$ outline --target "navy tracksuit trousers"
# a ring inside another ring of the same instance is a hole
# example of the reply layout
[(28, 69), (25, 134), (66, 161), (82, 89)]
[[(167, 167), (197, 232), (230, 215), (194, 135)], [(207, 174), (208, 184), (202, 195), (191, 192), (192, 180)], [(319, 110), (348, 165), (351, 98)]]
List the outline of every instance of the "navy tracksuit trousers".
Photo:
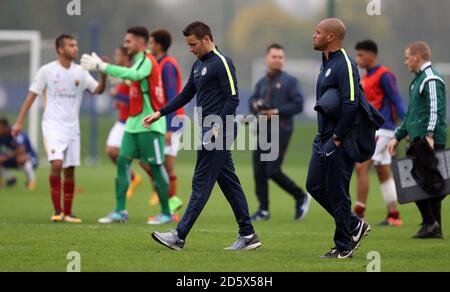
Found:
[(349, 190), (351, 177), (353, 172), (355, 162), (350, 159), (341, 145), (338, 149), (334, 144), (332, 138), (324, 139), (318, 137), (314, 140), (312, 157), (310, 162), (307, 181), (307, 190), (311, 195), (335, 220), (336, 228), (334, 238), (336, 248), (341, 251), (347, 251), (351, 250), (351, 232), (356, 229), (360, 221), (351, 211), (351, 199)]
[(252, 235), (255, 232), (253, 228), (249, 214), (248, 205), (245, 195), (235, 171), (231, 151), (227, 150), (206, 150), (204, 148), (198, 151), (196, 167), (192, 182), (192, 194), (186, 211), (177, 227), (178, 236), (182, 239), (185, 239), (205, 206), (217, 181), (223, 193), (231, 206), (237, 222), (239, 226), (239, 235), (244, 236)]

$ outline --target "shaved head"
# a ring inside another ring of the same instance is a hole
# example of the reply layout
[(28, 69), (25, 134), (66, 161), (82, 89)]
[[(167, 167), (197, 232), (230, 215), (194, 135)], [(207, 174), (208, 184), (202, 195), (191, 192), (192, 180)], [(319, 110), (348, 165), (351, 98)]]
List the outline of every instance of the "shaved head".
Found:
[(346, 29), (345, 25), (341, 19), (335, 18), (328, 18), (321, 21), (315, 29), (313, 36), (313, 48), (316, 50), (323, 51), (336, 50), (342, 48), (346, 33)]
[(345, 25), (340, 19), (336, 18), (327, 18), (329, 19), (325, 19), (319, 23), (319, 28), (321, 28), (325, 31), (329, 33), (331, 33), (335, 35), (337, 39), (342, 41), (345, 39), (346, 29)]

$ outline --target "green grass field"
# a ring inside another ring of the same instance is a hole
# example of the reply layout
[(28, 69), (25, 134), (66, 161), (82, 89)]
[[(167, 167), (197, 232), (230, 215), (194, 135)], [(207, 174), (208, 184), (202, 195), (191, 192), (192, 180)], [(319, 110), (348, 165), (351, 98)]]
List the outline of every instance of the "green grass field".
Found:
[[(145, 224), (147, 216), (158, 213), (158, 208), (149, 208), (150, 183), (146, 180), (138, 190), (136, 195), (128, 204), (130, 219), (129, 224), (103, 226), (96, 223), (98, 219), (111, 211), (114, 206), (114, 168), (103, 156), (99, 166), (78, 168), (76, 186), (84, 191), (76, 195), (75, 213), (85, 221), (82, 225), (53, 224), (48, 221), (52, 211), (47, 180), (49, 168), (47, 164), (42, 165), (38, 172), (38, 186), (35, 192), (27, 192), (23, 187), (24, 178), (19, 173), (20, 183), (12, 189), (0, 189), (0, 271), (65, 271), (68, 263), (66, 256), (71, 250), (81, 253), (81, 271), (246, 271), (366, 271), (367, 255), (371, 250), (381, 253), (381, 271), (450, 271), (450, 238), (439, 241), (416, 241), (409, 239), (418, 229), (420, 217), (414, 205), (400, 206), (405, 225), (400, 228), (374, 227), (352, 260), (338, 261), (320, 260), (319, 256), (332, 247), (333, 221), (314, 201), (308, 216), (301, 222), (293, 222), (294, 207), (293, 200), (274, 185), (271, 185), (271, 203), (272, 221), (254, 223), (263, 243), (263, 248), (250, 252), (226, 252), (221, 249), (233, 242), (237, 235), (237, 229), (231, 209), (217, 187), (208, 204), (188, 238), (186, 248), (183, 252), (175, 252), (166, 249), (152, 241), (149, 234), (154, 230), (165, 230), (176, 226), (165, 226), (154, 229)], [(299, 124), (286, 161), (285, 169), (302, 187), (305, 182), (312, 138), (315, 131), (314, 124)], [(247, 195), (252, 213), (257, 207), (254, 191), (254, 186), (249, 152), (235, 152), (234, 156), (237, 169)], [(178, 163), (179, 193), (184, 202), (188, 201), (195, 157), (194, 152), (181, 152)], [(367, 220), (374, 225), (385, 217), (385, 209), (373, 171), (371, 175), (372, 185)], [(445, 199), (443, 209), (444, 233), (450, 237), (450, 201)], [(99, 140), (104, 141), (112, 119), (101, 120), (102, 130)], [(87, 143), (87, 122), (83, 121), (84, 139)], [(352, 184), (353, 196), (355, 192), (355, 178)]]

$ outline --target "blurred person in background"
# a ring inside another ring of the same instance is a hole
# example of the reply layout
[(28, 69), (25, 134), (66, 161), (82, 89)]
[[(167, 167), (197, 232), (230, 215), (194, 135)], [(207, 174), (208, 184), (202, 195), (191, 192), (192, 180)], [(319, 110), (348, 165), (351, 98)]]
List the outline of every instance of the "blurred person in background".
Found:
[(375, 153), (371, 160), (361, 164), (357, 163), (356, 167), (357, 179), (357, 199), (354, 209), (357, 216), (364, 219), (369, 191), (369, 169), (374, 164), (380, 184), (380, 189), (387, 208), (387, 218), (379, 224), (385, 226), (399, 226), (403, 225), (398, 208), (395, 184), (390, 168), (392, 159), (387, 147), (389, 143), (394, 136), (397, 122), (398, 119), (403, 119), (405, 114), (405, 109), (397, 86), (396, 79), (392, 72), (387, 68), (379, 64), (378, 59), (378, 46), (373, 40), (364, 40), (357, 43), (355, 47), (357, 54), (356, 61), (359, 67), (367, 72), (362, 78), (361, 83), (368, 101), (383, 115), (385, 122), (381, 128), (377, 131), (376, 138), (377, 143)]
[(249, 100), (250, 111), (255, 114), (262, 115), (267, 115), (270, 124), (270, 119), (276, 115), (280, 117), (280, 126), (276, 133), (271, 133), (271, 126), (258, 127), (258, 131), (257, 136), (261, 135), (260, 131), (265, 131), (267, 136), (266, 141), (272, 141), (273, 137), (277, 134), (280, 141), (280, 146), (278, 158), (274, 161), (262, 161), (261, 156), (265, 151), (261, 149), (258, 138), (257, 150), (253, 151), (253, 165), (256, 193), (260, 206), (256, 213), (251, 217), (253, 221), (270, 220), (269, 205), (269, 180), (272, 180), (295, 199), (295, 213), (294, 220), (301, 220), (307, 214), (311, 198), (291, 179), (282, 171), (282, 167), (291, 139), (294, 129), (294, 117), (303, 111), (303, 95), (300, 89), (299, 81), (294, 77), (283, 71), (285, 60), (285, 50), (280, 44), (271, 44), (266, 51), (266, 59), (267, 71), (265, 76), (258, 81), (253, 94)]
[(128, 221), (128, 212), (126, 208), (127, 193), (131, 180), (131, 174), (130, 170), (132, 162), (136, 159), (151, 172), (161, 204), (161, 214), (147, 219), (147, 224), (154, 225), (168, 224), (173, 222), (172, 215), (168, 204), (169, 183), (168, 176), (164, 166), (164, 156), (166, 125), (165, 118), (147, 128), (140, 124), (144, 117), (155, 112), (167, 103), (163, 93), (161, 73), (156, 60), (147, 48), (150, 35), (146, 27), (138, 26), (129, 28), (125, 35), (124, 44), (129, 54), (133, 56), (134, 63), (132, 67), (128, 67), (109, 64), (100, 59), (95, 53), (82, 55), (81, 64), (85, 70), (94, 71), (99, 71), (110, 76), (130, 81), (130, 115), (127, 120), (117, 163), (117, 174), (115, 182), (116, 190), (116, 209), (105, 217), (99, 219), (99, 223), (105, 224), (116, 223), (124, 223)]
[(38, 158), (36, 153), (32, 146), (28, 136), (22, 132), (16, 138), (12, 135), (10, 126), (8, 120), (2, 117), (0, 120), (0, 179), (4, 179), (6, 186), (13, 186), (16, 182), (16, 178), (10, 174), (8, 170), (13, 169), (19, 169), (23, 170), (26, 176), (26, 188), (31, 191), (35, 189), (36, 185), (36, 177), (34, 169), (38, 166)]
[[(12, 129), (13, 136), (18, 137), (21, 132), (28, 112), (38, 96), (45, 96), (46, 105), (42, 121), (42, 127), (46, 151), (51, 167), (49, 179), (51, 196), (54, 209), (54, 213), (51, 217), (52, 222), (82, 223), (82, 220), (72, 213), (75, 187), (75, 170), (81, 163), (81, 148), (79, 114), (84, 92), (88, 91), (99, 96), (104, 92), (106, 83), (106, 75), (101, 74), (100, 82), (96, 81), (90, 74), (82, 69), (75, 61), (78, 57), (79, 50), (77, 41), (72, 35), (62, 34), (57, 38), (55, 43), (58, 59), (43, 66), (39, 70), (30, 88), (29, 93), (23, 104), (20, 112)], [(63, 191), (64, 210), (61, 204), (61, 191)], [(61, 176), (62, 172), (64, 176), (64, 183), (62, 183)]]
[[(174, 99), (182, 90), (182, 73), (177, 61), (174, 57), (168, 54), (170, 48), (172, 44), (172, 37), (170, 32), (164, 29), (159, 29), (151, 32), (149, 43), (149, 48), (157, 60), (161, 70), (164, 94), (168, 102)], [(177, 177), (175, 168), (176, 158), (180, 148), (183, 125), (182, 121), (185, 117), (185, 111), (183, 107), (172, 113), (168, 114), (167, 119), (166, 147), (165, 150), (165, 164), (166, 170), (169, 176), (169, 205), (173, 214), (183, 207), (183, 201), (177, 195)], [(155, 205), (159, 203), (157, 195), (153, 191), (150, 204)]]
[[(119, 156), (123, 137), (125, 132), (125, 124), (129, 116), (130, 108), (129, 109), (130, 97), (129, 99), (130, 89), (129, 84), (126, 80), (110, 77), (109, 79), (114, 86), (110, 91), (110, 96), (113, 97), (115, 107), (118, 111), (118, 118), (112, 129), (110, 131), (106, 144), (106, 154), (109, 156), (115, 165)], [(114, 59), (114, 63), (119, 66), (130, 67), (132, 64), (132, 58), (125, 47), (120, 47), (115, 50)], [(130, 198), (134, 195), (136, 188), (142, 183), (142, 177), (138, 174), (132, 171), (131, 174), (131, 182), (127, 193), (127, 197)]]

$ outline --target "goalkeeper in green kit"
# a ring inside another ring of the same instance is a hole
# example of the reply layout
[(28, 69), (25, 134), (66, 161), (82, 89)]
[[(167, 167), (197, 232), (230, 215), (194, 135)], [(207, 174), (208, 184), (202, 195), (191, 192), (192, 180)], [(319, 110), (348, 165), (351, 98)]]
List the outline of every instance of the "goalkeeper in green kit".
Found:
[(169, 187), (169, 180), (164, 165), (164, 154), (166, 127), (166, 119), (161, 120), (154, 124), (148, 130), (140, 124), (144, 117), (160, 109), (166, 102), (163, 92), (161, 73), (156, 60), (146, 49), (149, 38), (148, 30), (142, 26), (128, 29), (125, 39), (124, 46), (134, 58), (134, 65), (130, 68), (111, 65), (104, 62), (94, 53), (90, 55), (83, 55), (81, 62), (83, 69), (91, 71), (99, 71), (111, 76), (131, 81), (130, 90), (130, 116), (126, 123), (126, 128), (117, 164), (116, 193), (117, 205), (116, 210), (104, 218), (99, 219), (99, 223), (124, 223), (128, 221), (128, 213), (126, 209), (126, 194), (131, 180), (130, 166), (133, 159), (139, 159), (144, 164), (150, 167), (157, 192), (160, 200), (162, 211), (160, 215), (149, 218), (147, 223), (153, 225), (172, 223), (173, 220), (168, 201)]

